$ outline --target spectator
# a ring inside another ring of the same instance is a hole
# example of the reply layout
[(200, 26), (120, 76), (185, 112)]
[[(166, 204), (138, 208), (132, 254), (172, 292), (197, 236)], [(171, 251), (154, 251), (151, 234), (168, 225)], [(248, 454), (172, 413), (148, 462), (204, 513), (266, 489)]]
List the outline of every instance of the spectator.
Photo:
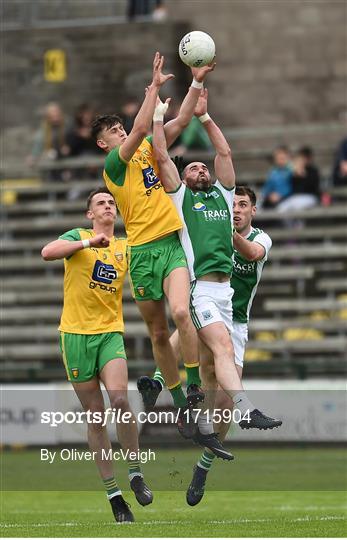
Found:
[(295, 210), (307, 209), (319, 204), (320, 196), (320, 176), (319, 171), (313, 160), (313, 150), (309, 147), (305, 146), (300, 149), (295, 156), (293, 164), (292, 185), (292, 194), (277, 206), (277, 210), (280, 212), (285, 212)]
[(275, 150), (273, 156), (274, 167), (270, 171), (263, 187), (261, 197), (261, 206), (264, 208), (275, 208), (278, 204), (292, 194), (292, 168), (290, 164), (290, 154), (288, 148), (285, 146), (278, 146)]
[(341, 186), (347, 184), (347, 136), (341, 142), (337, 151), (333, 168), (332, 177), (332, 182), (333, 186)]
[(202, 124), (196, 116), (193, 117), (186, 129), (182, 133), (181, 137), (181, 141), (186, 150), (209, 150), (213, 148), (210, 141), (205, 129), (204, 129)]
[(133, 99), (129, 99), (123, 106), (121, 109), (121, 117), (123, 121), (123, 126), (126, 132), (129, 134), (133, 126), (134, 120), (140, 108), (140, 104), (137, 100)]
[(147, 16), (152, 15), (153, 20), (157, 21), (164, 20), (167, 16), (167, 11), (164, 5), (163, 0), (128, 0), (127, 13), (128, 18), (131, 20), (139, 16)]
[(54, 160), (64, 157), (68, 154), (69, 150), (66, 144), (65, 131), (65, 122), (63, 113), (60, 105), (54, 102), (52, 102), (47, 104), (44, 110), (44, 115), (41, 127), (34, 135), (33, 144), (31, 154), (27, 159), (29, 165), (34, 166), (42, 158), (46, 158)]
[[(171, 148), (170, 155), (176, 156), (184, 156), (185, 153), (190, 150), (204, 150), (209, 151), (212, 147), (209, 138), (206, 133), (206, 132), (201, 123), (195, 115), (175, 142), (175, 146)], [(173, 106), (171, 112), (167, 116), (167, 121), (169, 121), (177, 116), (179, 107)]]
[(66, 135), (66, 142), (69, 148), (69, 153), (68, 155), (72, 157), (100, 153), (96, 148), (93, 140), (91, 137), (91, 124), (95, 115), (93, 108), (87, 104), (81, 104), (77, 109), (74, 120), (74, 124), (68, 131)]

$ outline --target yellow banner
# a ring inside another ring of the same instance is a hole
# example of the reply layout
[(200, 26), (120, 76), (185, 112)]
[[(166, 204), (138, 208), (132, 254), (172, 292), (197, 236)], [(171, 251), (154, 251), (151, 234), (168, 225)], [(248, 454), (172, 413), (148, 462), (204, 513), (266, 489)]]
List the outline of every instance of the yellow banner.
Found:
[(64, 51), (59, 49), (52, 49), (46, 51), (44, 55), (44, 76), (46, 81), (51, 82), (61, 82), (65, 81), (67, 76), (66, 67), (66, 56)]

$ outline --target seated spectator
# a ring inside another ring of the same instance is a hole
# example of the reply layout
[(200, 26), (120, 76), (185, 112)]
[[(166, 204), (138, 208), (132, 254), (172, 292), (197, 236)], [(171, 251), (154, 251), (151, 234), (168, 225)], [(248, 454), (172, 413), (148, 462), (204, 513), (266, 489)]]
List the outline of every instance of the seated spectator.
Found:
[(294, 210), (298, 210), (310, 208), (319, 204), (320, 198), (320, 176), (318, 168), (313, 162), (313, 150), (309, 147), (302, 147), (297, 153), (293, 162), (292, 187), (292, 194), (283, 201), (276, 207), (279, 212), (285, 212)]
[(185, 148), (187, 150), (211, 150), (212, 146), (206, 131), (201, 123), (197, 117), (194, 115), (188, 126), (184, 130), (181, 135), (181, 143)]
[(347, 184), (347, 136), (341, 142), (337, 151), (333, 168), (332, 175), (332, 182), (333, 186), (341, 186)]
[(133, 99), (129, 99), (121, 108), (121, 117), (123, 121), (123, 126), (126, 132), (126, 133), (130, 133), (133, 126), (134, 120), (140, 108), (141, 104), (137, 100)]
[(100, 154), (91, 136), (91, 125), (95, 115), (93, 108), (87, 104), (82, 104), (77, 109), (74, 120), (74, 125), (67, 131), (66, 138), (66, 142), (69, 149), (68, 155), (72, 157), (76, 156)]
[(167, 11), (165, 6), (163, 0), (128, 0), (127, 11), (127, 17), (131, 20), (137, 17), (145, 16), (149, 16), (151, 15), (154, 21), (159, 21), (167, 19)]
[[(173, 147), (170, 150), (170, 156), (184, 156), (185, 153), (190, 150), (203, 150), (207, 151), (213, 148), (212, 147), (208, 135), (197, 117), (193, 116), (190, 122), (180, 135), (176, 140)], [(169, 115), (167, 115), (167, 121), (171, 120), (177, 116), (179, 108), (178, 106), (173, 105)]]
[(41, 126), (34, 136), (31, 154), (27, 159), (29, 165), (35, 165), (42, 158), (46, 158), (54, 160), (65, 156), (70, 152), (66, 143), (65, 130), (65, 122), (62, 110), (59, 104), (52, 102), (45, 106), (43, 120)]
[(261, 194), (261, 200), (260, 205), (264, 208), (275, 208), (278, 204), (286, 199), (292, 192), (292, 168), (290, 162), (290, 154), (288, 148), (285, 146), (280, 146), (275, 149), (273, 156), (274, 167), (270, 171), (263, 187)]

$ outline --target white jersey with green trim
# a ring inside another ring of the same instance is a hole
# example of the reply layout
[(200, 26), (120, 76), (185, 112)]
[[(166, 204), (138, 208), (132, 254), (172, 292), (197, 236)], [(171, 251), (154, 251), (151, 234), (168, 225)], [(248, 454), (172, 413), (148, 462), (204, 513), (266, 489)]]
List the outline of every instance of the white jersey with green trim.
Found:
[(233, 222), (233, 201), (235, 188), (228, 190), (218, 180), (206, 191), (194, 192), (182, 183), (175, 192), (169, 193), (183, 222), (183, 227), (178, 233), (187, 258), (191, 282), (211, 272), (221, 272), (231, 275), (232, 271), (232, 258), (233, 248), (232, 244)]
[(234, 249), (233, 262), (233, 274), (231, 280), (231, 287), (235, 290), (232, 301), (233, 307), (233, 320), (242, 323), (248, 323), (249, 319), (249, 315), (252, 304), (261, 276), (264, 265), (268, 257), (269, 251), (272, 245), (271, 237), (266, 233), (260, 229), (252, 228), (246, 239), (250, 241), (254, 241), (262, 245), (265, 250), (265, 255), (261, 260), (255, 261), (249, 261), (244, 258)]

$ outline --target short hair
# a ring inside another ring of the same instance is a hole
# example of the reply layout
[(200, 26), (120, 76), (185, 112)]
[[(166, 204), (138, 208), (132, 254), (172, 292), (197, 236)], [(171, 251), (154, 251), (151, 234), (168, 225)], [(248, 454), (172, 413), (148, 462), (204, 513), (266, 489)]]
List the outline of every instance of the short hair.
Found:
[(281, 144), (276, 147), (275, 146), (274, 152), (279, 152), (277, 151), (283, 152), (289, 154), (290, 154), (290, 152), (289, 147), (284, 144)]
[(236, 186), (235, 191), (235, 195), (242, 196), (248, 196), (251, 202), (252, 206), (256, 206), (256, 195), (254, 191), (250, 188), (245, 186)]
[(106, 115), (101, 115), (96, 117), (92, 123), (91, 128), (91, 132), (93, 140), (96, 142), (99, 136), (100, 132), (104, 129), (109, 129), (113, 126), (117, 124), (123, 125), (123, 121), (118, 115), (114, 114), (110, 114)]
[(313, 149), (309, 146), (303, 146), (298, 150), (298, 154), (308, 159), (312, 159), (314, 154)]
[(94, 196), (100, 193), (111, 195), (114, 200), (114, 196), (111, 191), (110, 191), (105, 187), (101, 187), (97, 189), (92, 191), (89, 195), (87, 199), (87, 205), (86, 203), (87, 208), (87, 212), (90, 209), (91, 203)]

